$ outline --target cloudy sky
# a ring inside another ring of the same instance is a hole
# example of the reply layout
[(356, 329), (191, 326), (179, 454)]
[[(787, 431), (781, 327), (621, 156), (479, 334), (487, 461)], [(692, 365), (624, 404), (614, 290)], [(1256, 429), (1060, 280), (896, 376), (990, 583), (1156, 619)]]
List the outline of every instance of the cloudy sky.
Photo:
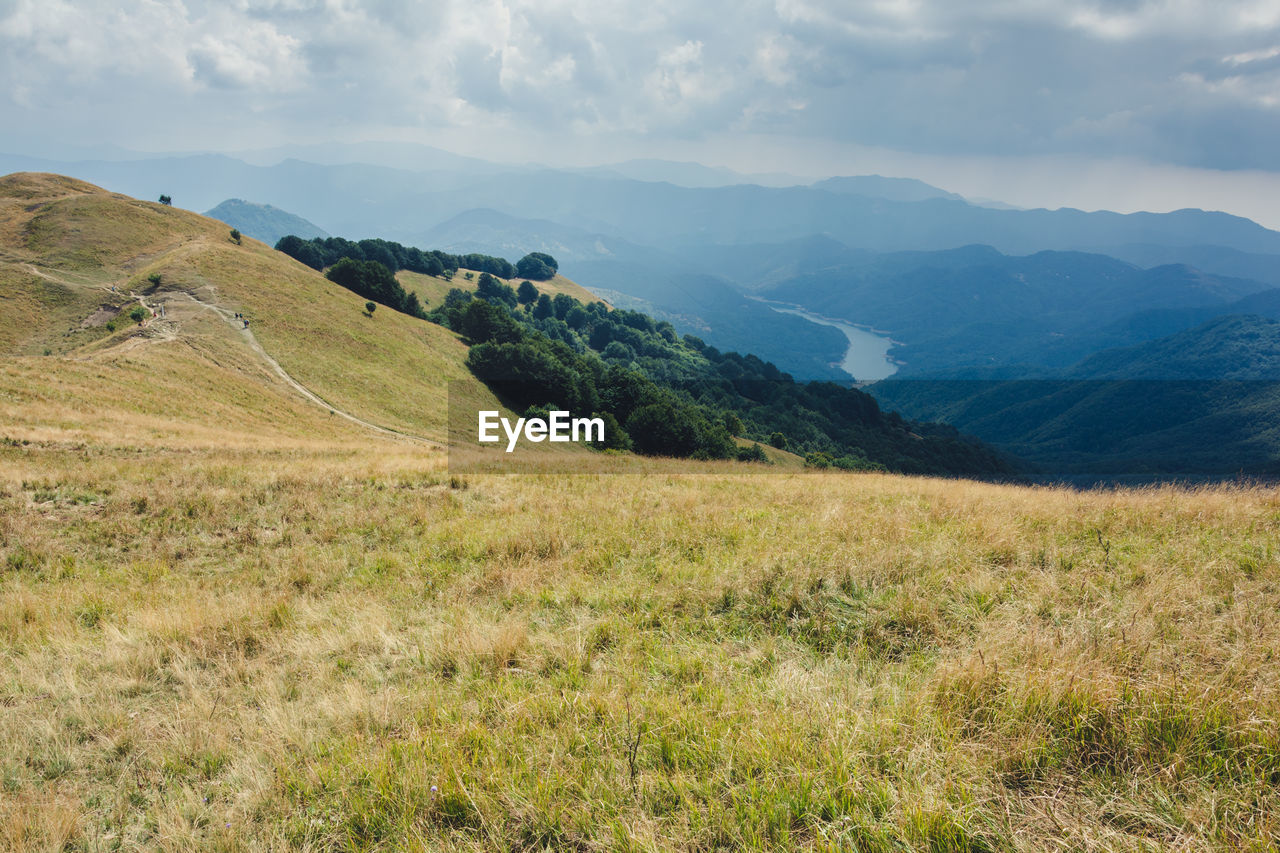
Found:
[(683, 0), (223, 0), (115, 0), (0, 0), (0, 150), (34, 154), (67, 144), (112, 144), (143, 151), (234, 150), (319, 141), (410, 140), (496, 160), (584, 165), (644, 156), (697, 161), (747, 170), (819, 175), (874, 172), (915, 176), (956, 191), (1028, 204), (1161, 209), (1190, 205), (1228, 209), (1280, 227), (1280, 109), (1280, 1), (1108, 0), (1101, 2), (1017, 0)]

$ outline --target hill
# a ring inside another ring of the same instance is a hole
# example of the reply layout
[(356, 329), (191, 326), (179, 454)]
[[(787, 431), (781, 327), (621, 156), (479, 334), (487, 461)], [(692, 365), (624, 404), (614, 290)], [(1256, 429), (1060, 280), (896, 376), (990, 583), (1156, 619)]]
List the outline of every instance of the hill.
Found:
[[(252, 239), (231, 243), (223, 223), (50, 174), (0, 177), (0, 648), (0, 846), (7, 850), (841, 850), (1270, 849), (1279, 836), (1280, 570), (1276, 490), (1245, 485), (1081, 491), (801, 468), (798, 458), (768, 451), (776, 466), (652, 459), (621, 469), (612, 454), (591, 453), (585, 466), (526, 474), (457, 473), (432, 447), (386, 428), (432, 437), (444, 418), (442, 389), (475, 351), (445, 328), (379, 308)], [(646, 344), (676, 345), (651, 318), (560, 301), (568, 319)], [(762, 365), (702, 347), (699, 356), (722, 372)], [(495, 319), (496, 304), (455, 297), (455, 306)], [(519, 334), (560, 326), (533, 316)], [(928, 440), (897, 421), (904, 442)], [(1224, 325), (1221, 336), (1266, 331)], [(862, 398), (818, 387), (837, 402)]]
[(1048, 379), (1000, 381), (908, 379), (879, 382), (870, 390), (883, 404), (916, 418), (944, 420), (1041, 466), (1046, 473), (1100, 476), (1280, 476), (1280, 321), (1254, 316), (1219, 317), (1195, 328), (1137, 346), (1103, 351)]
[(832, 177), (811, 184), (813, 188), (829, 192), (878, 198), (894, 201), (911, 202), (937, 198), (965, 201), (960, 195), (943, 190), (916, 179), (866, 175), (862, 176)]
[[(804, 389), (761, 360), (678, 339), (673, 329), (635, 312), (614, 313), (573, 282), (552, 277), (537, 302), (519, 308), (514, 290), (486, 273), (476, 276), (478, 300), (458, 287), (458, 303), (436, 305), (430, 316), (366, 308), (368, 299), (255, 240), (231, 241), (224, 224), (161, 204), (142, 202), (57, 176), (20, 174), (4, 178), (6, 247), (3, 287), (19, 305), (0, 337), (16, 352), (44, 345), (43, 364), (21, 359), (9, 374), (13, 398), (26, 398), (11, 439), (27, 440), (52, 420), (68, 430), (89, 436), (113, 410), (121, 424), (135, 421), (140, 408), (157, 417), (168, 411), (187, 433), (215, 427), (198, 413), (227, 403), (204, 399), (226, 381), (251, 400), (248, 409), (265, 412), (280, 393), (311, 406), (307, 423), (243, 430), (243, 442), (267, 442), (280, 431), (317, 433), (324, 414), (373, 430), (444, 443), (456, 411), (504, 408), (485, 384), (456, 381), (481, 375), (510, 405), (523, 395), (509, 390), (513, 369), (539, 390), (516, 410), (551, 402), (585, 415), (601, 411), (627, 424), (622, 445), (653, 454), (718, 458), (738, 453), (723, 417), (736, 409), (759, 442), (784, 427), (805, 449), (848, 464), (924, 472), (997, 473), (1009, 466), (980, 445), (936, 424), (911, 424), (883, 414), (865, 394), (837, 387)], [(93, 383), (60, 383), (62, 405), (102, 414), (97, 420), (28, 405), (49, 384), (37, 375), (77, 375), (93, 363), (104, 386), (95, 393)], [(425, 265), (427, 257), (417, 249), (370, 239), (367, 249), (395, 261), (394, 251)], [(132, 397), (117, 403), (105, 389), (128, 384)], [(763, 382), (763, 395), (742, 396), (747, 380)], [(800, 419), (783, 401), (794, 397), (811, 415)], [(387, 267), (361, 258), (361, 263), (395, 283)], [(78, 332), (53, 340), (60, 328), (78, 320)], [(494, 266), (512, 264), (493, 257), (464, 256)], [(343, 241), (342, 251), (365, 251), (360, 244)], [(466, 281), (469, 271), (453, 269), (451, 276)], [(128, 366), (118, 377), (102, 367)], [(590, 307), (569, 294), (588, 296)]]
[[(17, 174), (0, 178), (0, 287), (10, 308), (0, 320), (0, 341), (7, 357), (3, 378), (8, 436), (18, 439), (83, 440), (146, 444), (170, 442), (267, 444), (278, 439), (353, 440), (371, 431), (335, 415), (342, 411), (382, 429), (440, 441), (446, 434), (445, 380), (466, 377), (464, 344), (441, 327), (392, 312), (372, 320), (362, 313), (363, 300), (254, 239), (232, 244), (224, 224), (183, 210), (113, 194), (82, 182), (51, 175)], [(140, 323), (129, 316), (139, 308)]]
[[(988, 246), (971, 246), (943, 252), (847, 255), (842, 263), (774, 284), (760, 291), (770, 298), (799, 305), (818, 314), (847, 319), (885, 330), (899, 343), (892, 354), (906, 363), (903, 374), (923, 374), (1016, 365), (1061, 369), (1097, 350), (1134, 343), (1203, 321), (1207, 314), (1226, 310), (1243, 297), (1270, 289), (1265, 283), (1209, 274), (1180, 264), (1145, 269), (1102, 255), (1073, 252), (1041, 252), (1028, 256), (1007, 256)], [(1145, 325), (1131, 320), (1140, 315), (1153, 321)], [(1166, 322), (1153, 322), (1158, 312)]]
[(469, 210), (429, 230), (424, 238), (428, 245), (440, 245), (453, 251), (475, 251), (498, 254), (523, 252), (545, 245), (575, 277), (591, 282), (593, 290), (619, 305), (642, 311), (673, 324), (682, 334), (694, 334), (723, 349), (753, 353), (793, 375), (809, 379), (847, 380), (849, 376), (837, 367), (847, 342), (837, 331), (793, 316), (782, 316), (745, 297), (721, 274), (700, 271), (707, 267), (704, 257), (697, 263), (662, 250), (639, 246), (619, 237), (577, 229), (543, 220), (532, 220), (488, 210)]
[(205, 213), (205, 216), (222, 221), (248, 235), (273, 247), (283, 235), (294, 234), (307, 239), (330, 236), (327, 232), (303, 218), (266, 204), (258, 204), (238, 199), (228, 199)]

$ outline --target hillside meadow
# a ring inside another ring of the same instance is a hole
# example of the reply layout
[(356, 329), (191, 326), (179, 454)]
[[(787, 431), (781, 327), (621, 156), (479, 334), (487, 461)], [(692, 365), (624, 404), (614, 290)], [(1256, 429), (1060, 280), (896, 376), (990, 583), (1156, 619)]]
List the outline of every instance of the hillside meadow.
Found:
[(467, 376), (465, 344), (452, 331), (388, 310), (365, 313), (362, 299), (256, 241), (231, 242), (224, 224), (54, 175), (0, 177), (0, 584), (0, 849), (16, 851), (811, 850), (815, 851), (1270, 850), (1280, 846), (1280, 491), (1256, 485), (1090, 491), (803, 469), (799, 457), (770, 449), (775, 466), (664, 461), (575, 450), (547, 454), (518, 474), (463, 470), (443, 445), (452, 416), (500, 405), (481, 385), (450, 409), (448, 383)]
[(610, 474), (605, 458), (575, 474), (450, 475), (438, 450), (376, 437), (343, 445), (139, 450), (106, 444), (7, 441), (0, 454), (0, 844), (9, 850), (1267, 850), (1280, 843), (1280, 592), (1276, 550), (1280, 497), (1274, 489), (1234, 486), (1081, 492), (869, 474), (799, 472), (743, 476), (730, 465), (652, 463), (645, 473)]

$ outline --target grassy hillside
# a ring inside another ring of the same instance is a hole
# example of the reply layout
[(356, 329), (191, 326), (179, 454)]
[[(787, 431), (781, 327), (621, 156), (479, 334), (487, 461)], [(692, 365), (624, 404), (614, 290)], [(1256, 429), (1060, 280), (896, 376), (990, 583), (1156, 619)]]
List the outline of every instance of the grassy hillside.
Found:
[(1274, 488), (1229, 486), (1086, 492), (799, 468), (799, 458), (770, 450), (775, 467), (587, 454), (575, 473), (461, 474), (424, 444), (342, 418), (308, 393), (380, 426), (439, 435), (445, 418), (443, 380), (461, 373), (462, 344), (447, 330), (385, 310), (365, 317), (360, 299), (256, 242), (230, 243), (223, 224), (51, 176), (19, 175), (0, 185), (0, 677), (0, 850), (539, 851), (810, 851), (1273, 850), (1280, 839), (1280, 499)]
[[(471, 292), (475, 291), (480, 273), (476, 271), (461, 269), (451, 278), (428, 275), (407, 270), (401, 270), (396, 273), (396, 278), (407, 291), (417, 294), (421, 302), (429, 310), (440, 306), (450, 289), (457, 288)], [(605, 301), (588, 289), (557, 273), (551, 280), (534, 282), (539, 291), (553, 297), (558, 294), (564, 293), (586, 304)], [(524, 279), (518, 277), (509, 279), (493, 276), (513, 288), (517, 288)], [(469, 271), (472, 275), (471, 280), (465, 277)]]
[[(281, 398), (306, 401), (280, 378), (270, 360), (324, 402), (304, 406), (311, 425), (300, 427), (282, 412), (279, 429), (325, 437), (339, 420), (322, 409), (345, 411), (386, 429), (434, 439), (444, 438), (447, 380), (470, 376), (462, 365), (466, 350), (456, 336), (438, 326), (389, 311), (365, 317), (361, 299), (252, 238), (233, 244), (224, 224), (185, 211), (115, 195), (84, 183), (54, 176), (19, 174), (0, 179), (0, 289), (8, 309), (0, 319), (0, 342), (6, 354), (35, 356), (53, 361), (6, 363), (17, 395), (31, 377), (51, 372), (69, 377), (61, 391), (68, 416), (39, 423), (39, 411), (13, 423), (44, 436), (81, 434), (110, 405), (113, 387), (127, 388), (128, 400), (115, 408), (126, 418), (144, 403), (184, 429), (207, 429), (219, 401), (238, 400), (237, 408), (260, 409), (262, 417), (244, 430), (247, 437), (273, 432), (271, 413)], [(338, 426), (333, 436), (346, 440), (365, 433)], [(146, 305), (144, 323), (130, 321), (128, 312)], [(233, 317), (238, 312), (251, 321), (248, 331)], [(128, 441), (141, 441), (148, 436), (130, 433)]]
[(1081, 493), (866, 474), (741, 475), (718, 465), (653, 466), (645, 476), (455, 476), (419, 453), (378, 440), (365, 451), (86, 453), (35, 447), (0, 447), (0, 847), (12, 849), (519, 850), (1269, 850), (1280, 841), (1280, 662), (1280, 567), (1275, 551), (1280, 505), (1273, 489), (1228, 488)]

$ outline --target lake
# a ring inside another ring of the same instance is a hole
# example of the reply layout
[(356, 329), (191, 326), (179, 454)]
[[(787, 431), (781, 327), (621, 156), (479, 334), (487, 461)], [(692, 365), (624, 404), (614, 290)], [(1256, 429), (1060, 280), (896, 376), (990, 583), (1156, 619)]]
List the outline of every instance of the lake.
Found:
[(850, 343), (840, 366), (860, 383), (872, 382), (886, 378), (898, 371), (898, 365), (889, 358), (887, 352), (894, 343), (890, 338), (844, 321), (820, 316), (790, 305), (785, 305), (764, 300), (759, 300), (777, 312), (799, 316), (814, 323), (834, 327), (841, 331)]

